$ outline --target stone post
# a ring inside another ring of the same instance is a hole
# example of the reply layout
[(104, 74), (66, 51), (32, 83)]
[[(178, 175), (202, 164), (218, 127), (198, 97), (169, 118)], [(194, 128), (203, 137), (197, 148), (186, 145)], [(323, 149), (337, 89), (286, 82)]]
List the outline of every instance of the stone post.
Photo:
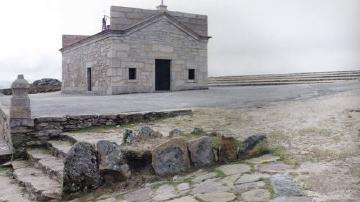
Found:
[(34, 123), (31, 117), (30, 99), (28, 95), (30, 88), (30, 84), (25, 80), (23, 75), (18, 75), (18, 79), (13, 82), (11, 87), (13, 94), (11, 99), (10, 116), (10, 127), (11, 139), (13, 146), (13, 152), (14, 158), (20, 158), (24, 157), (25, 153), (26, 145), (27, 142), (31, 141), (31, 132), (33, 131)]

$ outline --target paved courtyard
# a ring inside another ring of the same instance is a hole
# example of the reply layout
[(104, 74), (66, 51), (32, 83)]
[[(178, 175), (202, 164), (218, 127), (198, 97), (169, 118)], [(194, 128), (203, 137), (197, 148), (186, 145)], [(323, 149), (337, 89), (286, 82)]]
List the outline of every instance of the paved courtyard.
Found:
[[(60, 93), (54, 93), (31, 95), (32, 112), (34, 117), (47, 116), (79, 115), (102, 114), (113, 114), (125, 112), (147, 111), (151, 111), (198, 107), (212, 107), (233, 108), (257, 106), (273, 102), (307, 99), (319, 96), (360, 89), (360, 81), (352, 81), (350, 82), (342, 82), (315, 84), (285, 85), (277, 86), (260, 86), (238, 87), (214, 87), (207, 90), (160, 93), (138, 94), (134, 94), (111, 96), (95, 96), (73, 95), (64, 95)], [(5, 108), (9, 107), (10, 97), (2, 96), (0, 101)]]

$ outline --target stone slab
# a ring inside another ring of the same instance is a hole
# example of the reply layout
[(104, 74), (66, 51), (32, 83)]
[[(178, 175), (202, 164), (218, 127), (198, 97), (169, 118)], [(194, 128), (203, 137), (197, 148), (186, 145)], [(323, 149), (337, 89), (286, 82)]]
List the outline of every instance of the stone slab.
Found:
[(286, 174), (276, 174), (270, 178), (271, 182), (271, 184), (275, 193), (279, 196), (304, 196), (303, 192), (300, 186), (294, 181), (292, 177)]

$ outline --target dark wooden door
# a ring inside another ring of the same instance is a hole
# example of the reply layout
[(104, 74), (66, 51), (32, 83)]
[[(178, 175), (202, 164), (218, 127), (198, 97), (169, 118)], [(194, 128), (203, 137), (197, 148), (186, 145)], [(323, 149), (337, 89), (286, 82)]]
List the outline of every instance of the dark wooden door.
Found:
[(87, 68), (87, 89), (88, 91), (92, 91), (92, 73), (91, 68)]
[(169, 60), (156, 60), (155, 63), (155, 82), (156, 90), (159, 91), (169, 91), (170, 89), (170, 83), (171, 79), (170, 72), (170, 67), (171, 61)]

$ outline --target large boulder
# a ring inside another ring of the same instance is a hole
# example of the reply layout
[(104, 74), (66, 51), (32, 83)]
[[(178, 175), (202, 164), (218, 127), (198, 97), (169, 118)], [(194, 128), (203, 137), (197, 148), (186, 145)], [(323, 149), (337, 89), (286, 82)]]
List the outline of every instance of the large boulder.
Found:
[(233, 137), (230, 137), (222, 136), (220, 140), (219, 153), (218, 157), (220, 162), (230, 162), (235, 161), (237, 160), (238, 146), (239, 148), (237, 140)]
[(67, 193), (84, 192), (92, 189), (96, 189), (101, 183), (101, 178), (99, 168), (98, 161), (95, 149), (90, 143), (81, 142), (74, 145), (68, 153), (66, 159), (65, 157), (64, 166), (63, 193)]
[(213, 152), (212, 141), (210, 137), (205, 136), (197, 139), (192, 140), (188, 142), (188, 149), (190, 153), (191, 160), (195, 167), (202, 167), (212, 165), (214, 162), (214, 156)]
[(265, 135), (259, 134), (261, 135), (256, 135), (248, 137), (240, 146), (239, 152), (238, 155), (239, 159), (243, 159), (252, 157), (260, 155), (267, 152), (268, 150), (268, 145), (267, 138)]
[(188, 153), (187, 144), (185, 140), (181, 138), (174, 138), (160, 145), (153, 150), (152, 155), (152, 165), (156, 174), (160, 176), (165, 176), (178, 174), (187, 171), (190, 167), (190, 162)]
[(113, 142), (102, 140), (97, 143), (96, 147), (97, 147), (99, 162), (99, 167), (101, 176), (104, 178), (105, 182), (109, 182), (111, 183), (125, 180), (130, 177), (131, 173), (130, 169), (124, 158), (124, 156), (120, 149), (120, 146)]

